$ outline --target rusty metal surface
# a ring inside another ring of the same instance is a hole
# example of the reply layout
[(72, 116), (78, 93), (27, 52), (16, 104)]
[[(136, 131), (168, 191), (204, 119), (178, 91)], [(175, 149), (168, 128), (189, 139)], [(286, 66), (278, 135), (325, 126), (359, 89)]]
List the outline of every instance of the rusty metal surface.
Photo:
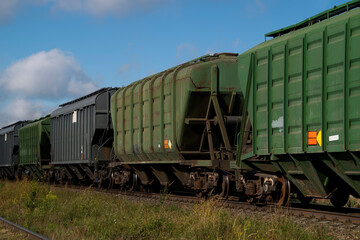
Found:
[(216, 159), (233, 159), (235, 150), (235, 127), (241, 119), (239, 111), (241, 99), (241, 90), (237, 78), (236, 54), (219, 54), (211, 56), (206, 56), (143, 79), (117, 91), (112, 98), (111, 110), (114, 128), (114, 146), (117, 157), (123, 162), (136, 164), (140, 162), (147, 163), (159, 161), (159, 163), (182, 162), (186, 160), (207, 160), (209, 166)]

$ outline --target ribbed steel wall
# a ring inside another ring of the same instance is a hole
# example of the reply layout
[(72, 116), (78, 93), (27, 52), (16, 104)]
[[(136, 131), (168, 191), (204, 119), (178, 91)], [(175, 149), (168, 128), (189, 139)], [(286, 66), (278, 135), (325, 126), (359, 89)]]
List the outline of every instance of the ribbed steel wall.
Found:
[[(18, 129), (26, 125), (26, 122), (19, 122), (14, 125), (7, 128), (2, 129), (0, 132), (0, 165), (1, 167), (5, 167), (14, 166), (16, 163), (17, 165), (18, 155), (13, 155), (14, 149), (15, 148), (17, 148), (19, 144), (18, 139)], [(5, 136), (7, 133), (7, 141), (5, 141)]]
[(9, 132), (11, 133), (7, 133), (7, 141), (5, 141), (5, 134), (1, 135), (0, 138), (0, 166), (11, 166), (14, 164), (12, 160), (12, 152), (14, 144), (14, 132)]
[[(42, 149), (41, 143), (46, 141), (48, 145), (44, 145), (43, 147), (49, 146), (50, 144), (49, 140), (45, 132), (49, 132), (50, 123), (50, 119), (46, 118), (29, 124), (23, 128), (19, 129), (19, 165), (34, 164), (38, 165), (41, 164), (41, 160), (42, 154), (47, 156), (51, 153), (49, 148)], [(47, 153), (43, 153), (44, 150)]]
[(77, 121), (73, 123), (73, 112), (55, 117), (51, 119), (52, 164), (79, 163), (89, 163), (93, 161), (91, 154), (91, 146), (92, 136), (95, 130), (95, 105), (91, 105), (77, 110)]

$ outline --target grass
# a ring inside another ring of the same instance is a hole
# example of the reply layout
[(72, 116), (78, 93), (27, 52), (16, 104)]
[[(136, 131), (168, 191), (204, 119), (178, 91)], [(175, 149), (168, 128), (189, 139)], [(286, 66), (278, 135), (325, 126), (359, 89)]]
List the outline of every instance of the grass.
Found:
[[(355, 208), (360, 208), (360, 199), (358, 199), (350, 195), (349, 198), (348, 202), (344, 205), (344, 207)], [(333, 206), (329, 199), (313, 199), (311, 202), (311, 203), (316, 204), (329, 206)]]
[(359, 208), (360, 208), (360, 199), (354, 198), (352, 195), (351, 197), (350, 195), (349, 200), (346, 205), (346, 207)]
[(240, 213), (234, 213), (227, 210), (216, 208), (213, 201), (208, 201), (187, 209), (179, 206), (166, 204), (166, 200), (160, 198), (158, 204), (142, 203), (135, 203), (124, 197), (93, 192), (85, 190), (80, 192), (67, 189), (53, 189), (47, 185), (35, 182), (21, 181), (23, 182), (0, 182), (0, 212), (1, 216), (52, 239), (333, 239), (325, 228), (321, 226), (305, 226), (295, 223), (290, 217), (273, 214), (265, 217), (250, 217)]

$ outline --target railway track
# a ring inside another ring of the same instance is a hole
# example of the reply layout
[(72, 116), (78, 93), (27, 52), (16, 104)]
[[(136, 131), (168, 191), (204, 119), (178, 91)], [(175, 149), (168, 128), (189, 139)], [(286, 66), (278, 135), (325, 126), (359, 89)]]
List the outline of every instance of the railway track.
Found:
[(5, 225), (6, 225), (6, 227), (10, 228), (15, 232), (20, 234), (21, 235), (21, 239), (41, 240), (47, 240), (49, 239), (41, 235), (31, 231), (12, 222), (0, 217), (0, 222)]
[[(321, 221), (328, 221), (342, 223), (352, 224), (360, 227), (360, 208), (349, 208), (347, 207), (337, 208), (330, 206), (311, 204), (305, 207), (299, 203), (291, 202), (289, 206), (282, 207), (270, 205), (256, 205), (246, 202), (242, 202), (236, 197), (229, 197), (227, 200), (214, 197), (209, 201), (213, 201), (215, 206), (231, 210), (239, 210), (255, 212), (260, 212), (275, 213), (297, 217)], [(185, 205), (201, 204), (205, 200), (194, 196), (186, 196), (174, 194), (152, 193), (137, 191), (129, 191), (127, 192), (116, 189), (105, 189), (79, 186), (67, 185), (66, 187), (75, 190), (85, 190), (105, 193), (110, 194), (115, 194), (125, 196), (133, 200), (158, 202), (164, 202), (169, 204), (173, 203)], [(54, 187), (62, 188), (66, 188), (62, 185), (57, 185)]]

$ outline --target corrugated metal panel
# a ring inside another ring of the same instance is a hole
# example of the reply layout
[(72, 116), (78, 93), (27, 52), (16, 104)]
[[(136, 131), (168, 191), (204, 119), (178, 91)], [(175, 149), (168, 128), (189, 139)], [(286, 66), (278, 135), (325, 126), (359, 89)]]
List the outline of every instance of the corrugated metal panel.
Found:
[[(203, 150), (203, 142), (202, 138), (206, 120), (215, 115), (215, 110), (210, 100), (212, 91), (219, 91), (218, 98), (224, 108), (224, 114), (230, 114), (225, 110), (229, 103), (233, 93), (235, 102), (240, 101), (240, 85), (237, 79), (237, 69), (236, 58), (234, 54), (221, 54), (213, 56), (206, 56), (200, 61), (190, 62), (136, 82), (117, 91), (112, 98), (112, 114), (115, 135), (114, 146), (117, 156), (122, 162), (139, 163), (157, 163), (178, 162), (186, 159), (181, 152), (193, 153), (196, 157), (210, 159), (209, 150)], [(196, 126), (188, 126), (185, 122), (185, 118), (193, 119), (201, 122)], [(235, 116), (239, 115), (240, 109), (236, 109)], [(216, 144), (220, 144), (223, 139), (217, 139)], [(213, 69), (219, 71), (213, 74)], [(214, 129), (213, 137), (216, 138)], [(210, 109), (207, 113), (208, 105)]]
[[(98, 141), (98, 135), (105, 134), (104, 131), (110, 131), (111, 126), (110, 111), (110, 97), (117, 89), (105, 88), (100, 91), (87, 95), (89, 98), (83, 97), (66, 104), (61, 108), (54, 111), (51, 115), (51, 141), (52, 157), (51, 162), (53, 165), (58, 164), (66, 164), (93, 163), (98, 158), (105, 158), (102, 153), (103, 149), (101, 146), (97, 146)], [(106, 159), (101, 160), (109, 160), (109, 155)], [(94, 148), (94, 144), (98, 147)]]
[[(346, 189), (353, 194), (360, 196), (360, 113), (359, 109), (360, 93), (360, 9), (355, 9), (348, 12), (265, 42), (239, 56), (240, 81), (243, 88), (247, 93), (245, 99), (249, 99), (248, 109), (253, 128), (253, 154), (260, 155), (262, 159), (269, 159), (275, 169), (270, 171), (279, 171), (291, 181), (304, 196), (328, 198), (338, 189)], [(245, 163), (260, 171), (268, 170), (265, 165), (253, 160), (251, 155), (245, 155), (241, 156)], [(239, 154), (237, 158), (237, 166), (243, 167)]]
[(52, 160), (52, 164), (65, 163), (79, 163), (92, 162), (90, 147), (91, 149), (91, 140), (90, 138), (95, 130), (94, 127), (94, 123), (95, 105), (91, 105), (80, 109), (74, 111), (76, 112), (71, 112), (51, 118)]
[(19, 129), (19, 165), (24, 165), (31, 164), (40, 165), (42, 159), (50, 160), (50, 118), (46, 118), (31, 123), (26, 126)]
[[(349, 12), (293, 33), (263, 43), (253, 49), (255, 60), (253, 68), (253, 106), (250, 111), (254, 111), (253, 118), (254, 142), (254, 152), (260, 155), (267, 154), (279, 154), (309, 152), (331, 152), (360, 151), (360, 113), (358, 106), (360, 99), (360, 81), (359, 74), (360, 50), (359, 45), (360, 37), (360, 9), (356, 9)], [(314, 134), (314, 144), (310, 144), (310, 134)]]
[(13, 166), (17, 164), (18, 158), (18, 145), (19, 147), (18, 138), (18, 129), (27, 124), (26, 122), (18, 122), (14, 124), (7, 127), (4, 127), (0, 132), (0, 166), (4, 167)]

